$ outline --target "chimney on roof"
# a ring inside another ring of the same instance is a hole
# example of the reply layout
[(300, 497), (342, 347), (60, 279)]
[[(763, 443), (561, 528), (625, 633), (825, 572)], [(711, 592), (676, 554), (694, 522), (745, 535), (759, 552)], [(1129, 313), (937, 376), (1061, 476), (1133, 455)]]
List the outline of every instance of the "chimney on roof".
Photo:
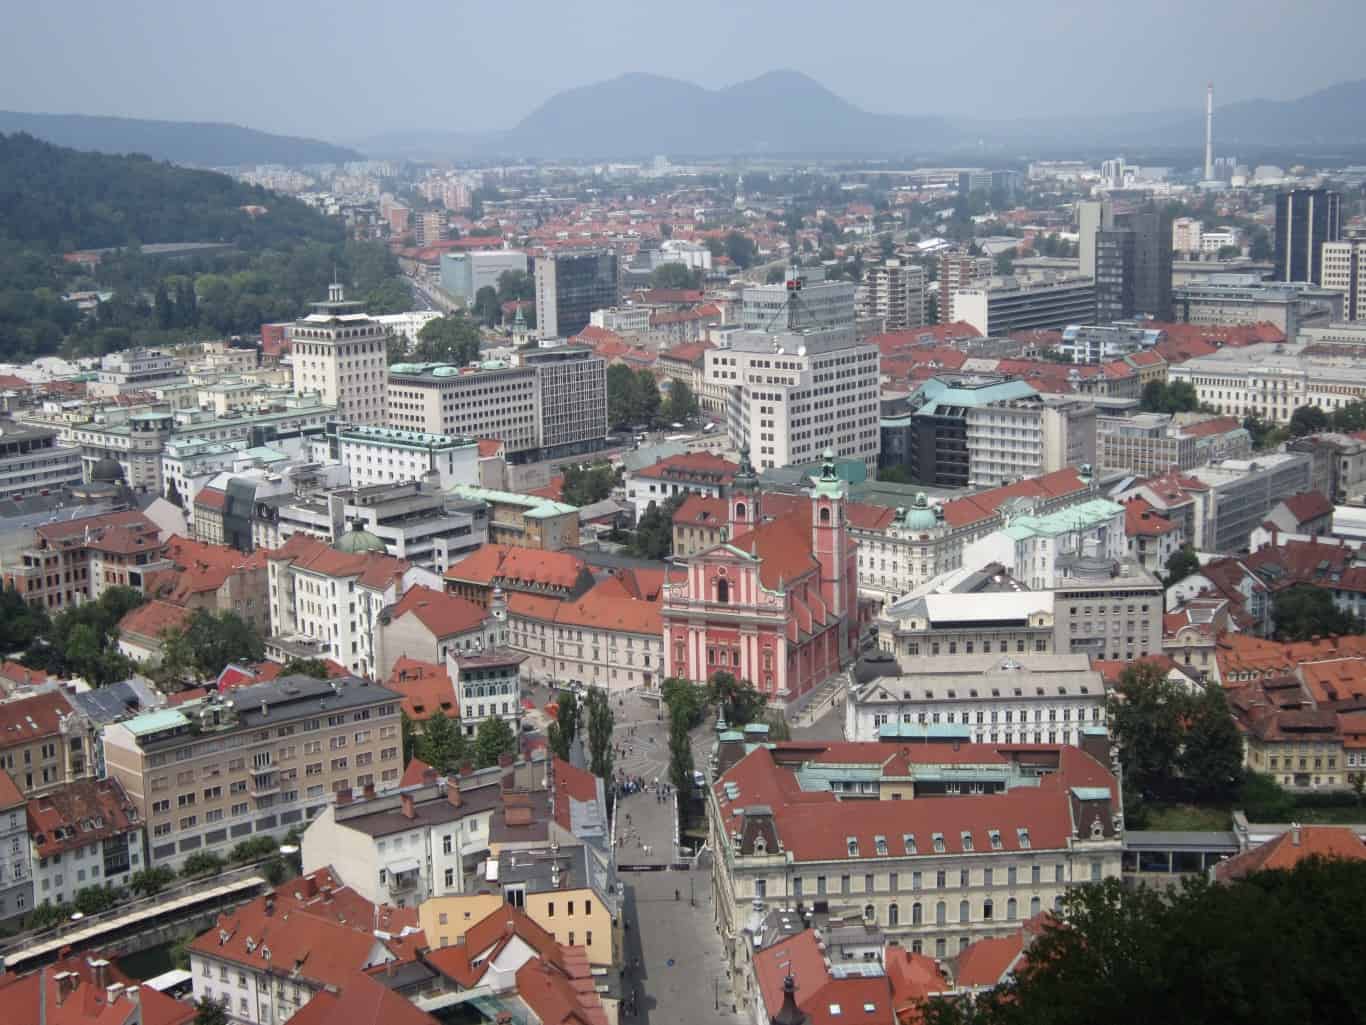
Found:
[(75, 991), (79, 983), (79, 974), (70, 971), (58, 972), (53, 978), (56, 983), (56, 1000), (58, 1007), (62, 1006), (66, 998)]
[(453, 807), (460, 808), (463, 802), (461, 794), (458, 786), (452, 786), (447, 788), (446, 795), (449, 802)]
[(411, 794), (405, 793), (401, 795), (401, 809), (404, 817), (410, 820), (415, 818), (415, 811), (413, 799)]
[(101, 988), (106, 988), (109, 984), (109, 961), (102, 958), (90, 959), (88, 963), (92, 969), (92, 975), (95, 985)]
[(1300, 823), (1292, 823), (1290, 832), (1292, 845), (1297, 847), (1301, 846), (1302, 834), (1302, 829)]

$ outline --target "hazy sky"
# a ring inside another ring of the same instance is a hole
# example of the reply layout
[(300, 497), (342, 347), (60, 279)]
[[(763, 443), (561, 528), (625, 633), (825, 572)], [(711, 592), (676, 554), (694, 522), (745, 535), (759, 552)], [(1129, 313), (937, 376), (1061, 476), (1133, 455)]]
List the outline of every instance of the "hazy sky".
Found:
[(1201, 107), (1204, 81), (1214, 78), (1220, 102), (1259, 97), (1288, 98), (1364, 74), (1359, 61), (1366, 6), (1361, 0), (1043, 0), (821, 2), (606, 0), (525, 0), (521, 3), (424, 0), (407, 4), (366, 0), (131, 0), (69, 0), (65, 4), (8, 2), (0, 31), (0, 109), (231, 121), (267, 130), (349, 141), (392, 129), (476, 130), (509, 127), (553, 92), (632, 71), (650, 71), (718, 87), (780, 67), (803, 71), (860, 106), (883, 112), (959, 114), (987, 118)]

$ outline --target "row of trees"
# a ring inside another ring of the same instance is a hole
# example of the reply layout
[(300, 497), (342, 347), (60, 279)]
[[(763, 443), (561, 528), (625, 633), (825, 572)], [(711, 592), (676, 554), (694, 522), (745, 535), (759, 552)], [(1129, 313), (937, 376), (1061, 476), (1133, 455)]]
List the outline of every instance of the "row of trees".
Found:
[(418, 725), (404, 715), (402, 721), (405, 762), (414, 756), (443, 774), (456, 774), (467, 763), (481, 769), (495, 765), (504, 754), (516, 754), (517, 738), (512, 726), (502, 718), (492, 715), (481, 721), (472, 739), (466, 736), (458, 720), (438, 711)]
[(536, 327), (534, 279), (524, 271), (510, 270), (500, 274), (497, 286), (483, 286), (476, 293), (470, 311), (472, 316), (487, 327), (495, 327), (504, 321), (503, 305), (510, 302), (524, 302), (534, 304), (524, 308), (523, 318), (528, 328)]
[(780, 715), (768, 715), (765, 699), (749, 680), (742, 680), (727, 671), (714, 673), (705, 687), (674, 676), (661, 683), (661, 697), (669, 716), (669, 757), (668, 777), (681, 797), (691, 792), (695, 768), (689, 734), (704, 722), (709, 708), (714, 708), (730, 727), (739, 729), (750, 723), (763, 722), (769, 726), (769, 739), (775, 741), (791, 739), (786, 722)]
[(1326, 411), (1315, 405), (1298, 406), (1292, 414), (1289, 426), (1289, 433), (1293, 438), (1329, 431), (1348, 433), (1366, 429), (1366, 402), (1354, 401), (1331, 411)]
[(589, 689), (582, 701), (572, 691), (560, 691), (556, 697), (556, 719), (549, 725), (547, 741), (552, 753), (561, 760), (570, 761), (575, 740), (580, 739), (587, 751), (590, 772), (606, 781), (612, 778), (614, 759), (612, 736), (615, 724), (615, 716), (606, 692), (598, 689)]
[(1140, 408), (1146, 412), (1175, 413), (1197, 411), (1200, 407), (1195, 387), (1188, 382), (1178, 381), (1167, 383), (1160, 381), (1151, 381), (1143, 387), (1140, 399)]
[(648, 370), (634, 371), (623, 364), (615, 364), (608, 367), (606, 378), (609, 425), (616, 429), (640, 426), (651, 427), (677, 422), (685, 422), (699, 413), (699, 405), (691, 387), (687, 382), (676, 380), (670, 382), (666, 399), (662, 396), (655, 376)]
[(607, 462), (597, 462), (592, 464), (572, 464), (562, 467), (563, 478), (562, 497), (565, 502), (580, 507), (586, 506), (609, 498), (614, 488), (621, 483), (621, 471)]

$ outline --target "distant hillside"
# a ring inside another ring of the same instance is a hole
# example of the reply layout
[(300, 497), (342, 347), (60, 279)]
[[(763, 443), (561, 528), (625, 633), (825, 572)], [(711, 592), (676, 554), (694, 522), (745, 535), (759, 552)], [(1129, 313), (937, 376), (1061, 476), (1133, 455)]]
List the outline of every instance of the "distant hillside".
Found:
[(295, 167), (323, 163), (338, 163), (363, 158), (354, 150), (315, 140), (275, 135), (232, 124), (183, 122), (65, 114), (41, 114), (0, 111), (0, 133), (24, 132), (56, 144), (82, 150), (116, 154), (141, 153), (158, 160), (203, 167), (227, 167), (262, 164), (281, 164)]
[(749, 81), (718, 90), (655, 75), (636, 73), (558, 93), (521, 121), (515, 128), (489, 145), (499, 151), (536, 156), (697, 155), (734, 154), (849, 154), (904, 153), (944, 143), (952, 134), (948, 126), (938, 118), (872, 114), (855, 107), (804, 74), (776, 70)]
[(119, 246), (134, 242), (228, 241), (249, 248), (308, 239), (340, 243), (345, 233), (340, 225), (297, 200), (241, 183), (221, 173), (179, 167), (140, 156), (118, 156), (59, 147), (24, 134), (0, 135), (0, 236), (51, 251)]

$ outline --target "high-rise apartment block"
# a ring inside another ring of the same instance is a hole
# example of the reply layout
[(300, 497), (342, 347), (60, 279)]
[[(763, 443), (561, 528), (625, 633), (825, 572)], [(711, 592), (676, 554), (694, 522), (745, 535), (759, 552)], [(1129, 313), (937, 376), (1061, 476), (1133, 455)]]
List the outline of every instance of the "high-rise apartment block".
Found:
[(1344, 295), (1342, 316), (1345, 321), (1366, 321), (1366, 284), (1363, 280), (1363, 275), (1366, 271), (1366, 239), (1354, 239), (1346, 241), (1327, 242), (1321, 247), (1322, 270), (1322, 286), (1327, 289), (1341, 291)]
[(883, 331), (897, 331), (920, 327), (926, 323), (927, 289), (927, 276), (923, 267), (898, 260), (888, 260), (881, 264), (870, 268), (866, 274), (859, 316), (880, 321)]
[(961, 318), (957, 310), (954, 298), (956, 292), (970, 286), (976, 281), (990, 277), (993, 270), (993, 263), (990, 257), (972, 255), (957, 251), (947, 251), (941, 255), (939, 269), (938, 318), (940, 323), (953, 323)]
[(599, 249), (566, 249), (546, 253), (535, 259), (535, 293), (538, 337), (548, 339), (573, 337), (589, 325), (592, 311), (617, 305), (620, 298), (618, 260), (616, 252)]
[(732, 445), (752, 451), (754, 464), (761, 469), (816, 461), (828, 445), (840, 456), (863, 459), (870, 473), (876, 470), (879, 447), (879, 358), (876, 346), (859, 343), (854, 330), (854, 285), (844, 282), (822, 282), (795, 268), (785, 283), (745, 288), (741, 330), (734, 333), (730, 347), (705, 352), (705, 380), (724, 389), (727, 397), (727, 423)]
[(953, 298), (952, 316), (975, 327), (984, 336), (1000, 336), (1027, 330), (1059, 330), (1071, 324), (1085, 324), (1094, 322), (1096, 310), (1096, 283), (1088, 277), (1067, 275), (1030, 281), (1009, 277), (993, 277), (958, 291)]
[(385, 327), (363, 312), (361, 302), (346, 302), (341, 284), (332, 284), (327, 302), (313, 304), (315, 311), (294, 324), (290, 331), (295, 395), (317, 393), (325, 405), (336, 407), (339, 418), (358, 425), (383, 425), (386, 421), (387, 362)]
[(1277, 197), (1276, 206), (1274, 268), (1273, 278), (1280, 281), (1322, 284), (1322, 245), (1337, 241), (1341, 239), (1341, 197), (1339, 193), (1323, 189), (1294, 189)]
[(1108, 200), (1081, 201), (1077, 204), (1079, 244), (1080, 273), (1093, 279), (1096, 275), (1096, 238), (1099, 231), (1113, 227), (1113, 207)]

